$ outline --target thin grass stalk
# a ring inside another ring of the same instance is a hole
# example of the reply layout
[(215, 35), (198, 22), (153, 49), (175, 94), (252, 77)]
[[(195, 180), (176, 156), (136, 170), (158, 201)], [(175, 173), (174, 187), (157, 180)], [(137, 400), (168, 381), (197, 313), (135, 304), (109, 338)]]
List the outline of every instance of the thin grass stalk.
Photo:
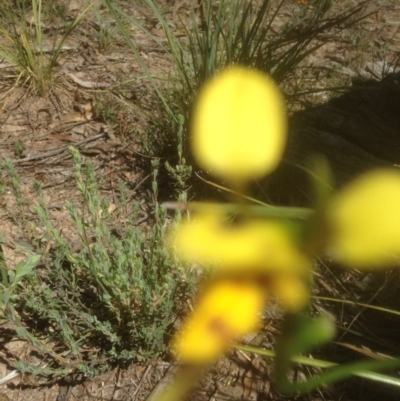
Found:
[(93, 7), (94, 3), (95, 2), (92, 2), (82, 11), (77, 15), (73, 21), (69, 24), (65, 33), (62, 37), (58, 45), (53, 52), (49, 63), (47, 68), (48, 72), (51, 72), (55, 66), (64, 45), (65, 41), (80, 22), (89, 10)]
[[(358, 362), (351, 365), (345, 365), (343, 370), (335, 376), (336, 381), (352, 375), (363, 378), (400, 387), (400, 379), (374, 372), (366, 371), (366, 369), (380, 369), (391, 368), (392, 365), (397, 366), (400, 364), (400, 360), (377, 361), (370, 361)], [(292, 362), (295, 363), (307, 366), (319, 368), (332, 368), (337, 367), (338, 371), (341, 366), (333, 362), (302, 356), (296, 356), (292, 358)], [(274, 351), (249, 346), (235, 345), (235, 348), (244, 351), (246, 351), (272, 358), (277, 357)], [(306, 382), (309, 386), (312, 383)], [(318, 377), (314, 379), (317, 381)], [(331, 384), (334, 381), (330, 381)]]
[(43, 41), (42, 20), (42, 0), (32, 0), (32, 4), (34, 21), (36, 34), (36, 40), (40, 54), (43, 55)]
[(175, 59), (179, 59), (179, 55), (182, 50), (180, 43), (165, 20), (152, 0), (143, 0), (151, 9), (159, 21), (165, 33), (166, 33), (169, 46), (169, 50), (172, 55)]
[(177, 123), (177, 120), (175, 114), (171, 109), (166, 98), (160, 90), (154, 80), (149, 70), (143, 60), (134, 42), (124, 26), (118, 14), (123, 15), (119, 7), (113, 3), (109, 0), (102, 0), (107, 7), (110, 12), (113, 16), (121, 32), (125, 38), (129, 46), (133, 52), (145, 74), (153, 87), (159, 98), (162, 102), (170, 117)]

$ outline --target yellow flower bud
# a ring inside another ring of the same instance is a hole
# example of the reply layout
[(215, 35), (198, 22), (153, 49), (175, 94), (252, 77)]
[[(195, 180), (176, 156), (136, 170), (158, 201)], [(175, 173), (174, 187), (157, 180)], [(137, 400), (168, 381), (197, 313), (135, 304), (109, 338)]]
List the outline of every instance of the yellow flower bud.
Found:
[(309, 302), (309, 291), (303, 278), (303, 277), (294, 275), (284, 274), (276, 274), (270, 276), (270, 292), (277, 297), (278, 302), (279, 302), (284, 310), (292, 312), (298, 311), (304, 307)]
[(284, 100), (277, 86), (267, 75), (252, 69), (237, 66), (229, 68), (207, 83), (201, 92), (194, 113), (192, 131), (192, 144), (193, 152), (200, 166), (211, 173), (229, 181), (241, 183), (252, 178), (257, 178), (273, 170), (280, 161), (286, 140), (286, 117)]
[(359, 178), (338, 194), (334, 200), (329, 214), (332, 232), (330, 244), (333, 255), (341, 262), (351, 267), (363, 268), (374, 267), (384, 267), (397, 262), (400, 255), (400, 171), (380, 169), (370, 172)]
[(253, 281), (224, 279), (216, 281), (206, 290), (192, 314), (185, 323), (173, 342), (173, 348), (183, 363), (211, 363), (227, 349), (231, 341), (257, 328), (259, 323), (258, 314), (262, 311), (265, 301), (265, 293), (262, 287)]
[(172, 234), (171, 241), (177, 255), (189, 262), (201, 263), (206, 267), (217, 264), (219, 270), (226, 270), (231, 272), (256, 271), (263, 273), (276, 271), (281, 272), (301, 272), (308, 271), (309, 265), (308, 259), (298, 250), (284, 225), (274, 222), (263, 220), (247, 220), (231, 223), (219, 213), (211, 211), (207, 213), (195, 215), (192, 220), (179, 225)]

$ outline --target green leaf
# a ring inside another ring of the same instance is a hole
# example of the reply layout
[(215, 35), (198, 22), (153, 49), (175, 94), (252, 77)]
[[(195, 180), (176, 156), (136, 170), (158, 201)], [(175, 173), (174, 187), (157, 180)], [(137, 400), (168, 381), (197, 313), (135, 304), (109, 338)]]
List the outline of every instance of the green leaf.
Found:
[(18, 283), (25, 276), (30, 274), (39, 262), (41, 256), (39, 255), (30, 255), (26, 260), (21, 262), (17, 264), (15, 274), (14, 281), (13, 279), (12, 285), (14, 285)]
[(7, 284), (12, 284), (14, 282), (15, 276), (15, 271), (13, 270), (8, 270), (7, 272), (8, 276), (8, 280)]
[(11, 291), (7, 289), (5, 289), (3, 293), (3, 298), (2, 302), (5, 304), (7, 304), (11, 296)]
[[(284, 391), (292, 393), (306, 390), (303, 388), (307, 385), (307, 392), (323, 384), (332, 383), (336, 381), (342, 380), (351, 375), (370, 380), (395, 386), (400, 388), (400, 379), (371, 371), (372, 369), (377, 370), (383, 370), (387, 368), (395, 367), (400, 365), (400, 359), (394, 359), (382, 361), (363, 361), (348, 365), (339, 365), (333, 362), (298, 355), (292, 357), (291, 362), (307, 366), (321, 368), (335, 368), (320, 376), (304, 383), (293, 384), (288, 382)], [(248, 346), (236, 345), (235, 348), (272, 358), (277, 358), (274, 351)], [(364, 370), (368, 367), (369, 371)], [(303, 387), (302, 389), (299, 386)]]
[(282, 335), (277, 344), (276, 371), (275, 371), (277, 386), (282, 389), (288, 388), (288, 374), (290, 371), (293, 357), (308, 352), (317, 346), (327, 342), (333, 339), (335, 332), (335, 327), (331, 319), (326, 316), (319, 316), (318, 318), (312, 319), (307, 316), (301, 315), (288, 315), (285, 319), (282, 330)]

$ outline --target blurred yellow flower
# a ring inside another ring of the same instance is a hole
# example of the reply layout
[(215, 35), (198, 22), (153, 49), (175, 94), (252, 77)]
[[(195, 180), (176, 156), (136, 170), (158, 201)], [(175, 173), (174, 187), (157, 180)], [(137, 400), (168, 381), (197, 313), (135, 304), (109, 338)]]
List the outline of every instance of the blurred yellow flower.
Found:
[[(184, 324), (173, 343), (173, 348), (182, 362), (206, 364), (213, 361), (228, 348), (231, 341), (257, 328), (260, 313), (266, 300), (266, 294), (270, 293), (279, 298), (285, 310), (293, 311), (301, 309), (308, 300), (308, 290), (303, 279), (311, 272), (309, 258), (300, 251), (286, 225), (273, 221), (245, 218), (230, 220), (225, 214), (210, 208), (175, 228), (171, 236), (171, 245), (176, 254), (187, 261), (200, 263), (205, 267), (213, 266), (225, 277), (214, 281), (201, 298), (193, 313)], [(206, 84), (200, 94), (194, 113), (191, 139), (193, 152), (200, 166), (214, 174), (229, 181), (234, 187), (239, 188), (247, 181), (272, 171), (280, 161), (286, 140), (286, 116), (283, 98), (274, 82), (267, 76), (252, 69), (241, 67), (231, 67)]]
[(220, 213), (211, 211), (195, 215), (192, 220), (181, 224), (175, 229), (172, 235), (172, 244), (177, 255), (189, 262), (196, 262), (201, 263), (206, 267), (212, 265), (216, 266), (219, 270), (226, 270), (230, 272), (244, 271), (250, 273), (257, 271), (264, 273), (269, 272), (293, 272), (297, 274), (307, 272), (309, 268), (309, 260), (298, 249), (294, 243), (286, 227), (279, 223), (260, 219), (256, 220), (245, 220), (237, 222), (231, 222)]
[(243, 182), (253, 178), (257, 178), (273, 170), (280, 161), (286, 140), (286, 117), (284, 100), (277, 86), (267, 75), (249, 68), (236, 66), (227, 69), (205, 85), (200, 94), (194, 113), (192, 129), (192, 148), (195, 156), (200, 166), (215, 175), (233, 182)]
[(225, 351), (233, 340), (244, 335), (249, 332), (258, 328), (259, 320), (259, 315), (265, 303), (265, 291), (256, 281), (233, 279), (222, 279), (214, 281), (203, 295), (192, 314), (184, 324), (173, 343), (173, 348), (183, 363), (197, 363), (204, 364), (213, 362), (219, 355)]
[(276, 297), (283, 310), (290, 312), (298, 311), (305, 307), (309, 300), (309, 290), (306, 282), (305, 281), (308, 277), (303, 275), (283, 274), (275, 274), (270, 276), (268, 286), (270, 294)]
[(385, 169), (379, 169), (368, 173), (356, 180), (338, 194), (332, 203), (329, 215), (332, 234), (330, 245), (334, 257), (350, 267), (385, 267), (396, 262), (396, 258), (400, 257), (400, 171)]

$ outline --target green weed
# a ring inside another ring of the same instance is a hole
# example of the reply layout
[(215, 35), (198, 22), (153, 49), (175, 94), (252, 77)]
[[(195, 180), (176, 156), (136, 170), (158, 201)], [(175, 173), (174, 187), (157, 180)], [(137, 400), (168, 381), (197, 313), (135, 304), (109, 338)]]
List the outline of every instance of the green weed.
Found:
[[(16, 7), (9, 5), (5, 5), (0, 10), (0, 56), (16, 70), (17, 74), (15, 84), (27, 84), (32, 85), (41, 96), (46, 93), (54, 86), (56, 77), (55, 70), (56, 66), (66, 40), (92, 6), (92, 3), (84, 9), (70, 22), (63, 22), (64, 27), (62, 33), (58, 31), (53, 36), (53, 40), (49, 48), (44, 41), (44, 36), (42, 0), (31, 0), (31, 2), (25, 1), (18, 2)], [(31, 9), (33, 17), (30, 21), (27, 20), (27, 14)]]
[(93, 9), (97, 23), (98, 42), (99, 50), (102, 51), (106, 50), (111, 44), (115, 38), (116, 34), (118, 33), (118, 29), (114, 22), (103, 18), (100, 12), (97, 8)]
[[(77, 235), (74, 241), (53, 225), (49, 210), (44, 200), (40, 185), (36, 184), (37, 204), (34, 208), (37, 225), (42, 233), (36, 241), (32, 241), (30, 251), (25, 251), (26, 257), (15, 269), (9, 268), (3, 263), (0, 267), (0, 304), (4, 317), (9, 321), (18, 337), (27, 341), (33, 351), (40, 354), (41, 364), (36, 365), (24, 360), (17, 361), (14, 365), (19, 371), (49, 375), (65, 375), (74, 371), (92, 375), (113, 365), (119, 365), (134, 361), (145, 361), (167, 353), (168, 338), (185, 299), (189, 296), (192, 286), (190, 275), (173, 260), (167, 251), (164, 236), (166, 215), (164, 210), (156, 204), (153, 228), (143, 229), (137, 226), (139, 204), (135, 204), (129, 213), (126, 187), (120, 185), (117, 209), (111, 214), (110, 204), (100, 195), (91, 162), (83, 162), (77, 150), (71, 147), (76, 184), (82, 203), (80, 207), (69, 201), (65, 204)], [(153, 172), (153, 190), (157, 192), (157, 165)], [(20, 193), (16, 179), (11, 176), (16, 196)], [(8, 160), (6, 174), (13, 173), (12, 166)]]

